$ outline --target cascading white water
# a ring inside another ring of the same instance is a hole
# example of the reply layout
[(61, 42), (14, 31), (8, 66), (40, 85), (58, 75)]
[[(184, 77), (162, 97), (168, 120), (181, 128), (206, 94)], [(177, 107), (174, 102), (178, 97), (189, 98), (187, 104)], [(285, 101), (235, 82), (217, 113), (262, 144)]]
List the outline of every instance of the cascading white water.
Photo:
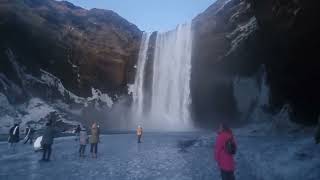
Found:
[(158, 33), (156, 39), (153, 69), (152, 100), (151, 101), (151, 116), (156, 119), (160, 120), (166, 124), (171, 125), (184, 126), (188, 126), (190, 122), (190, 113), (189, 109), (190, 99), (190, 86), (191, 64), (192, 39), (191, 24), (183, 24), (185, 25), (180, 25), (173, 31), (162, 33)]
[(147, 58), (147, 54), (149, 45), (150, 34), (148, 33), (143, 33), (142, 39), (141, 41), (140, 50), (138, 58), (138, 62), (136, 68), (137, 69), (135, 78), (135, 82), (133, 86), (132, 93), (133, 91), (133, 110), (138, 117), (141, 118), (143, 113), (144, 101), (144, 78), (146, 62)]
[[(175, 129), (185, 129), (191, 127), (191, 120), (189, 108), (190, 102), (190, 85), (191, 67), (192, 39), (191, 24), (184, 24), (178, 26), (175, 30), (163, 33), (157, 33), (153, 63), (152, 85), (150, 93), (145, 92), (144, 84), (145, 78), (144, 78), (146, 66), (148, 46), (150, 36), (144, 32), (142, 39), (137, 67), (137, 72), (135, 82), (133, 86), (133, 112), (136, 119), (134, 124), (140, 123), (144, 126), (153, 129), (166, 129), (170, 128)], [(146, 97), (151, 107), (146, 108), (144, 103)], [(145, 97), (145, 94), (152, 94), (151, 96)]]

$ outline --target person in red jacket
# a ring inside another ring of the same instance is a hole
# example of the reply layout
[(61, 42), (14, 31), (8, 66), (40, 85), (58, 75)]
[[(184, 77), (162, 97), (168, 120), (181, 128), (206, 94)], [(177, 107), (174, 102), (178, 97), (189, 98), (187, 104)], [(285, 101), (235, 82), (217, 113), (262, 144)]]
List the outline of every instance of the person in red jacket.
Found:
[(235, 139), (231, 130), (225, 123), (221, 123), (220, 126), (218, 134), (216, 140), (214, 150), (214, 156), (221, 171), (221, 174), (222, 180), (235, 180), (235, 174), (234, 176), (235, 166), (234, 155), (236, 151), (237, 146), (235, 140)]

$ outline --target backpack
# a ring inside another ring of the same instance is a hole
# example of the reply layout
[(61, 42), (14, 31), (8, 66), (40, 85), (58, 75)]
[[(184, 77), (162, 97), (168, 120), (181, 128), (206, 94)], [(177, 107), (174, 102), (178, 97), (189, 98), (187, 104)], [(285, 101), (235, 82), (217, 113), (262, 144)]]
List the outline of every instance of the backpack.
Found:
[(236, 146), (233, 140), (233, 138), (231, 138), (227, 140), (225, 144), (225, 149), (227, 153), (231, 155), (235, 155), (236, 153)]

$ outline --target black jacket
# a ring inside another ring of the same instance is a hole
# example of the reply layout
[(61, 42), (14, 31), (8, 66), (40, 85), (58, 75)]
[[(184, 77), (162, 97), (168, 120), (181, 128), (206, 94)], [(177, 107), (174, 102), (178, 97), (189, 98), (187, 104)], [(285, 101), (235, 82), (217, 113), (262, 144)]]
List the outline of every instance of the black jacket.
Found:
[(15, 143), (19, 142), (20, 137), (19, 136), (19, 126), (15, 126), (11, 128), (9, 132), (9, 143)]
[(55, 132), (54, 128), (50, 126), (47, 126), (44, 132), (43, 137), (41, 142), (42, 146), (43, 144), (47, 144), (49, 145), (53, 144), (54, 137), (56, 133)]

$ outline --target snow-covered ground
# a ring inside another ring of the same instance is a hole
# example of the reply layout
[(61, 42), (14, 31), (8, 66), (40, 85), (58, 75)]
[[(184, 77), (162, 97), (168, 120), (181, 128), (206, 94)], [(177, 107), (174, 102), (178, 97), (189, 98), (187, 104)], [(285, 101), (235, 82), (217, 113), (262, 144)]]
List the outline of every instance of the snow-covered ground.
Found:
[[(34, 153), (31, 146), (19, 144), (16, 153), (8, 152), (6, 143), (0, 143), (0, 180), (12, 179), (15, 180), (22, 179), (26, 180), (49, 179), (75, 179), (79, 180), (100, 179), (117, 179), (121, 180), (130, 179), (175, 179), (179, 180), (190, 179), (220, 179), (218, 169), (213, 159), (213, 145), (215, 137), (215, 133), (145, 133), (142, 144), (137, 144), (135, 135), (131, 134), (106, 135), (102, 137), (102, 142), (99, 146), (99, 152), (98, 159), (92, 159), (88, 156), (83, 159), (79, 158), (77, 152), (78, 146), (73, 138), (67, 138), (57, 139), (53, 147), (53, 154), (51, 162), (41, 162), (37, 161), (41, 158), (41, 153)], [(287, 179), (294, 180), (316, 180), (320, 179), (320, 146), (314, 145), (313, 138), (309, 135), (284, 136), (250, 135), (242, 135), (236, 132), (239, 148), (236, 157), (238, 170), (236, 172), (237, 179), (242, 180), (283, 180)]]

